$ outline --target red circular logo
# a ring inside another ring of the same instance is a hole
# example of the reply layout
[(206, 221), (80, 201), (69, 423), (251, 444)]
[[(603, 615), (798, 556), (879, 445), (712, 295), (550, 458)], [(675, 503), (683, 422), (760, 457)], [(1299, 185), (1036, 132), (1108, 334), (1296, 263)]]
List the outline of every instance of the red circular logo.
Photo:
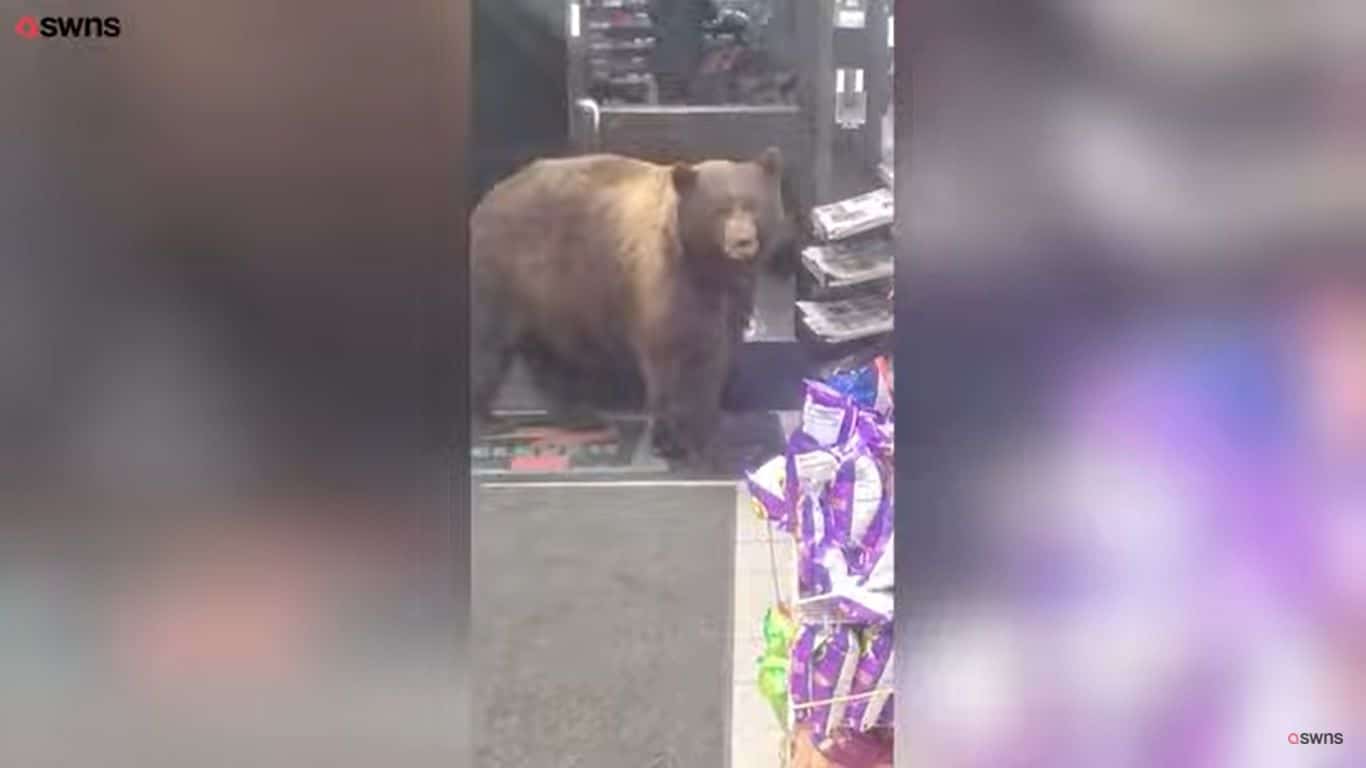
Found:
[(26, 39), (33, 39), (39, 36), (39, 28), (38, 23), (34, 17), (30, 16), (24, 16), (19, 19), (14, 28), (17, 35)]
[(1290, 744), (1299, 744), (1299, 734), (1291, 732), (1288, 736), (1288, 740)]

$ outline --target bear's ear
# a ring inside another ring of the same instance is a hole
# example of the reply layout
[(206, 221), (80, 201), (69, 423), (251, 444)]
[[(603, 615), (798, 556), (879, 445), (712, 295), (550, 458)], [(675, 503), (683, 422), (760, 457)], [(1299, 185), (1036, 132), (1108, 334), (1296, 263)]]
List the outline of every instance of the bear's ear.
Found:
[(672, 177), (675, 188), (679, 191), (688, 191), (696, 182), (698, 174), (696, 168), (684, 163), (676, 163), (672, 168)]
[(769, 147), (758, 158), (757, 162), (770, 176), (777, 176), (781, 175), (782, 169), (782, 156), (780, 150), (775, 147)]

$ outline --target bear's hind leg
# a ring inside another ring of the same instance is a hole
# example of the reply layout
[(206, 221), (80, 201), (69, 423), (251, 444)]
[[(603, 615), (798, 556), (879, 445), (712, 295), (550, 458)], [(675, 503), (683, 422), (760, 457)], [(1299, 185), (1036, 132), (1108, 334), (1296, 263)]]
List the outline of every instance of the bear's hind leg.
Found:
[(597, 411), (589, 402), (589, 394), (587, 390), (591, 383), (586, 376), (555, 356), (541, 345), (533, 343), (524, 347), (523, 356), (536, 389), (546, 399), (546, 408), (552, 421), (558, 425), (568, 429), (591, 428), (601, 426), (602, 420)]
[(475, 435), (479, 433), (483, 426), (490, 418), (494, 401), (513, 361), (521, 330), (515, 320), (498, 307), (496, 302), (475, 294), (471, 314), (470, 365), (471, 408)]
[(667, 355), (657, 350), (647, 349), (642, 352), (639, 363), (641, 376), (645, 386), (645, 412), (649, 419), (652, 449), (656, 456), (669, 460), (683, 459), (685, 451), (678, 438), (673, 419), (669, 411), (676, 379), (672, 364)]

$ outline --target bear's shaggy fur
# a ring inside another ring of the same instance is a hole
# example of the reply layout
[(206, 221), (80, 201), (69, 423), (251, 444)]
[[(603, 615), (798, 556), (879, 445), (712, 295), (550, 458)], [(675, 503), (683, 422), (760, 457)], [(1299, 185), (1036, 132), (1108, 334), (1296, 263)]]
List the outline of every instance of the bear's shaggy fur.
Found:
[(695, 458), (705, 454), (719, 421), (721, 396), (731, 359), (753, 307), (755, 270), (778, 239), (785, 220), (780, 194), (781, 158), (774, 148), (752, 162), (713, 161), (666, 166), (608, 154), (538, 161), (492, 188), (471, 218), (472, 390), (476, 420), (485, 416), (515, 354), (522, 351), (543, 369), (552, 364), (599, 381), (608, 376), (637, 380), (643, 387), (645, 408), (654, 420), (654, 448), (665, 456)]

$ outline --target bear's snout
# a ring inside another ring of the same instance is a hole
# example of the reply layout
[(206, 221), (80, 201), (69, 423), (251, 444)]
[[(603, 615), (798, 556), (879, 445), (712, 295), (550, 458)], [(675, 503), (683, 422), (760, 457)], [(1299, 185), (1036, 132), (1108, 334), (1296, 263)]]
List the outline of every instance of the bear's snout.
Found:
[(757, 256), (759, 249), (758, 227), (752, 216), (744, 215), (733, 215), (726, 220), (723, 233), (723, 244), (725, 253), (729, 258), (741, 261), (748, 261), (753, 259)]

